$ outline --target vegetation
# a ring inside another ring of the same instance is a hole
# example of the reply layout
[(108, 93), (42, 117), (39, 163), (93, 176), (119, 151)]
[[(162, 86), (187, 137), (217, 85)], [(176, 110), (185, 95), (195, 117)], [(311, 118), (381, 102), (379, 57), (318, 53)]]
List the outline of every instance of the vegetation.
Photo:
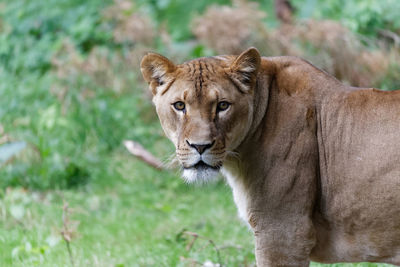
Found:
[[(295, 21), (282, 24), (275, 15), (272, 1), (243, 1), (214, 0), (200, 1), (168, 0), (105, 1), (51, 0), (40, 1), (17, 0), (0, 2), (0, 266), (192, 266), (206, 263), (210, 266), (254, 266), (252, 233), (238, 220), (229, 188), (221, 181), (200, 188), (186, 185), (179, 179), (176, 171), (157, 171), (131, 156), (123, 147), (122, 141), (128, 139), (136, 140), (158, 157), (166, 161), (173, 152), (173, 147), (164, 137), (139, 70), (139, 63), (144, 52), (151, 50), (160, 52), (179, 62), (190, 58), (221, 53), (236, 53), (254, 44), (265, 55), (291, 54), (304, 57), (348, 83), (363, 86), (374, 86), (390, 90), (399, 88), (400, 20), (395, 12), (400, 8), (397, 0), (375, 1), (293, 0)], [(332, 266), (384, 266), (380, 264), (341, 264)]]

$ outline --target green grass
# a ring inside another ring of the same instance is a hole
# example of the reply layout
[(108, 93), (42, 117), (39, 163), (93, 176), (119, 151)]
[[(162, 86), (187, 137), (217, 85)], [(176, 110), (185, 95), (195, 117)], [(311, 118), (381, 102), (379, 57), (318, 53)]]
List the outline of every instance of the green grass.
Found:
[[(207, 260), (217, 263), (218, 259), (215, 249), (205, 240), (198, 239), (189, 252), (185, 248), (192, 238), (181, 233), (186, 230), (210, 239), (218, 246), (228, 246), (220, 251), (221, 261), (228, 266), (243, 266), (254, 261), (252, 250), (252, 236), (248, 229), (238, 220), (232, 199), (230, 189), (221, 182), (200, 188), (186, 185), (174, 173), (158, 172), (137, 161), (126, 153), (113, 154), (114, 162), (109, 163), (118, 165), (120, 177), (110, 182), (108, 186), (94, 186), (79, 190), (70, 190), (43, 192), (32, 192), (19, 189), (10, 189), (1, 199), (0, 236), (0, 257), (6, 266), (64, 266), (69, 264), (69, 258), (65, 243), (61, 238), (63, 198), (72, 210), (71, 219), (80, 222), (71, 244), (73, 258), (77, 266), (189, 266), (190, 260), (182, 260), (182, 257), (203, 262)], [(17, 212), (23, 210), (23, 215)]]
[[(152, 169), (123, 151), (112, 154), (112, 160), (109, 164), (117, 166), (118, 172), (114, 178), (109, 176), (108, 186), (87, 186), (78, 190), (53, 190), (45, 192), (26, 191), (20, 188), (8, 189), (0, 199), (0, 250), (1, 266), (70, 266), (70, 260), (66, 245), (61, 236), (60, 232), (63, 227), (63, 201), (67, 202), (71, 211), (70, 220), (80, 222), (70, 244), (75, 266), (191, 266), (193, 261), (200, 262), (211, 261), (215, 263), (220, 262), (226, 266), (254, 266), (253, 241), (252, 234), (238, 218), (229, 187), (222, 182), (200, 187), (187, 185), (173, 172), (160, 172)], [(215, 250), (206, 239), (197, 239), (190, 251), (186, 250), (193, 237), (181, 233), (185, 231), (194, 232), (205, 238), (212, 240), (219, 249), (220, 260)], [(311, 266), (361, 267), (386, 266), (382, 264), (345, 264), (323, 265), (313, 263)]]

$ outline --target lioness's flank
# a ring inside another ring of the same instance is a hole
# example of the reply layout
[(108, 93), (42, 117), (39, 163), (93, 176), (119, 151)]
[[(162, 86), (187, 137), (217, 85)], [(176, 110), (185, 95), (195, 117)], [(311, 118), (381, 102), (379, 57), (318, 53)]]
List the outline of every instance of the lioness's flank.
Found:
[(160, 121), (167, 136), (175, 145), (177, 157), (183, 168), (183, 177), (189, 182), (209, 179), (221, 171), (232, 188), (235, 202), (239, 210), (239, 214), (250, 226), (254, 233), (256, 242), (256, 260), (258, 266), (308, 266), (310, 260), (321, 262), (382, 262), (400, 265), (400, 91), (386, 92), (374, 89), (349, 87), (305, 61), (295, 57), (261, 57), (254, 47), (237, 56), (221, 56), (195, 59), (177, 66), (161, 55), (149, 53), (142, 59), (141, 68), (144, 79), (148, 82)]

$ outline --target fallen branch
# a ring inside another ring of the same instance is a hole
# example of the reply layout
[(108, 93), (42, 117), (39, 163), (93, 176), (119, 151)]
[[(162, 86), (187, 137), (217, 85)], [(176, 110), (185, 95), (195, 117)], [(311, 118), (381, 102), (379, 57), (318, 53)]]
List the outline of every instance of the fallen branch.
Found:
[(400, 36), (394, 32), (388, 30), (382, 29), (381, 28), (378, 32), (384, 37), (385, 37), (392, 40), (394, 43), (396, 47), (400, 46)]
[(132, 154), (149, 165), (159, 170), (164, 170), (164, 168), (162, 162), (139, 144), (139, 143), (129, 140), (125, 140), (123, 143), (127, 150)]

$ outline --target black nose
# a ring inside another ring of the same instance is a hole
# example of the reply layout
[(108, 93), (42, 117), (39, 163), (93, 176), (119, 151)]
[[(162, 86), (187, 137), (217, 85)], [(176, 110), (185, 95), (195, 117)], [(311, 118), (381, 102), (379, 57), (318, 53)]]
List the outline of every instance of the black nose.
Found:
[(187, 144), (192, 147), (196, 149), (199, 153), (199, 154), (203, 154), (204, 151), (212, 147), (213, 146), (215, 141), (211, 142), (213, 143), (203, 144), (193, 144), (186, 140)]

